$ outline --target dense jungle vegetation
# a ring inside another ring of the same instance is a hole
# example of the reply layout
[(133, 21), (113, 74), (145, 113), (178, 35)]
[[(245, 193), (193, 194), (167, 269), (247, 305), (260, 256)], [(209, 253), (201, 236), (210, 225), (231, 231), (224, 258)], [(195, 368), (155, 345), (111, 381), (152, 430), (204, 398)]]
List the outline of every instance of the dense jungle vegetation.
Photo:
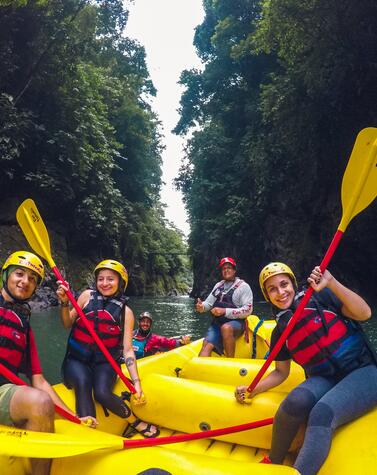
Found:
[(24, 198), (33, 197), (52, 235), (55, 252), (67, 268), (70, 279), (79, 286), (97, 259), (111, 257), (123, 260), (131, 273), (130, 294), (163, 293), (173, 289), (187, 291), (189, 282), (187, 250), (182, 234), (164, 219), (163, 206), (160, 201), (162, 144), (158, 118), (149, 106), (149, 98), (156, 93), (146, 67), (144, 48), (126, 35), (128, 13), (125, 2), (118, 0), (0, 0), (0, 185), (2, 192), (0, 211), (1, 237), (1, 260), (17, 246), (25, 245), (19, 230), (15, 225), (15, 211)]
[[(193, 294), (198, 295), (216, 279), (216, 265), (220, 256), (231, 255), (239, 261), (240, 275), (250, 281), (254, 292), (258, 289), (257, 277), (262, 266), (272, 260), (286, 261), (295, 269), (301, 281), (322, 258), (338, 225), (341, 216), (340, 197), (341, 180), (357, 134), (363, 127), (377, 127), (377, 3), (373, 0), (243, 0), (204, 0), (205, 16), (203, 23), (196, 28), (194, 44), (204, 65), (203, 70), (187, 70), (181, 74), (181, 83), (185, 89), (181, 99), (181, 118), (174, 131), (189, 138), (185, 158), (176, 184), (184, 193), (192, 230), (189, 243), (193, 258), (194, 280)], [(375, 203), (353, 221), (330, 266), (338, 277), (376, 303), (377, 269), (376, 265), (377, 207)]]
[[(377, 3), (373, 0), (204, 0), (205, 19), (196, 29), (194, 43), (204, 69), (183, 71), (180, 82), (184, 87), (176, 133), (188, 138), (186, 154), (177, 183), (184, 195), (191, 225), (189, 244), (194, 273), (193, 296), (206, 292), (217, 277), (216, 265), (220, 256), (231, 255), (239, 261), (239, 271), (258, 295), (257, 278), (260, 268), (270, 260), (287, 261), (296, 271), (301, 281), (322, 257), (339, 223), (341, 179), (358, 130), (377, 125)], [(186, 246), (179, 232), (165, 219), (160, 199), (162, 142), (158, 120), (148, 101), (156, 92), (146, 68), (144, 47), (127, 37), (127, 3), (120, 0), (0, 0), (0, 183), (2, 194), (0, 209), (0, 258), (23, 242), (15, 222), (15, 210), (22, 199), (30, 196), (36, 201), (49, 229), (58, 260), (66, 264), (69, 277), (80, 282), (98, 257), (114, 256), (124, 261), (131, 272), (130, 294), (163, 293), (171, 289), (188, 287)], [(377, 270), (374, 257), (377, 234), (377, 203), (355, 218), (330, 265), (335, 274), (366, 297), (376, 301)]]

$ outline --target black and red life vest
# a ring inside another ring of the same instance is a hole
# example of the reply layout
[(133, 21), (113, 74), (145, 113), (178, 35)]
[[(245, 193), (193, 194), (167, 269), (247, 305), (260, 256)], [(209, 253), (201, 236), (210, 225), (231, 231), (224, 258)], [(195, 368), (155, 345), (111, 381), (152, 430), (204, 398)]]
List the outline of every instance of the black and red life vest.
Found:
[[(300, 316), (287, 339), (286, 345), (294, 361), (304, 368), (308, 376), (319, 375), (345, 375), (357, 368), (371, 363), (373, 358), (366, 342), (366, 337), (358, 323), (339, 314), (333, 310), (325, 309), (316, 298), (312, 297)], [(293, 314), (292, 309), (279, 312), (276, 316), (277, 325), (281, 334), (288, 324)]]
[[(225, 290), (225, 280), (221, 281), (219, 285), (212, 291), (212, 295), (216, 298), (216, 300), (213, 305), (213, 308), (237, 308), (233, 301), (233, 293), (245, 282), (237, 277), (234, 283), (228, 290)], [(233, 321), (232, 319), (228, 319), (227, 317), (222, 316), (214, 318), (214, 322), (221, 325), (225, 323)]]
[[(0, 362), (16, 375), (23, 370), (24, 357), (28, 346), (30, 323), (29, 325), (30, 307), (6, 302), (2, 295), (0, 295)], [(1, 379), (0, 384), (3, 382)]]
[(213, 290), (212, 294), (216, 299), (213, 305), (213, 308), (237, 308), (233, 301), (233, 295), (236, 289), (242, 285), (244, 281), (238, 278), (231, 287), (227, 290), (225, 290), (225, 286), (226, 280), (221, 281), (219, 285)]
[[(104, 299), (102, 295), (96, 291), (92, 291), (89, 302), (83, 309), (85, 315), (89, 323), (115, 360), (119, 359), (122, 355), (123, 343), (123, 314), (125, 305), (127, 298), (123, 296)], [(93, 362), (97, 363), (107, 361), (90, 334), (79, 315), (74, 322), (68, 342), (68, 355), (85, 362)]]

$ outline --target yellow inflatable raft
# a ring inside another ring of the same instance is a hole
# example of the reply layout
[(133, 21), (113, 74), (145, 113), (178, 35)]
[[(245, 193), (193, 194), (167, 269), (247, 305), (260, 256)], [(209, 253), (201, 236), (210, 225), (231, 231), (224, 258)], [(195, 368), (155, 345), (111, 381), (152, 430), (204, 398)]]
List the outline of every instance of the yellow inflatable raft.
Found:
[[(5, 475), (25, 475), (31, 473), (28, 459), (19, 457), (23, 455), (50, 456), (54, 458), (50, 475), (102, 475), (119, 473), (130, 475), (135, 475), (152, 468), (158, 468), (176, 475), (194, 474), (219, 475), (232, 474), (275, 475), (291, 475), (299, 473), (291, 467), (300, 442), (299, 436), (295, 441), (283, 466), (258, 464), (271, 445), (271, 425), (219, 437), (151, 447), (123, 449), (123, 433), (128, 425), (125, 421), (97, 407), (98, 429), (94, 430), (59, 419), (56, 423), (56, 434), (41, 434), (0, 427), (0, 474)], [(138, 365), (147, 402), (143, 407), (132, 404), (136, 416), (161, 426), (161, 437), (227, 427), (273, 417), (279, 404), (290, 390), (305, 378), (301, 369), (294, 364), (290, 377), (281, 386), (255, 397), (250, 405), (239, 405), (233, 397), (235, 385), (249, 384), (263, 363), (261, 359), (250, 359), (252, 348), (252, 331), (258, 321), (257, 317), (249, 317), (250, 338), (248, 343), (241, 337), (237, 343), (236, 358), (230, 359), (217, 357), (197, 358), (201, 340), (163, 354), (141, 360)], [(377, 428), (377, 409), (358, 420), (341, 428), (335, 435), (330, 455), (319, 473), (323, 475), (375, 475)], [(256, 339), (256, 353), (259, 358), (264, 356), (268, 350), (268, 342), (273, 324), (266, 322), (259, 330)], [(56, 385), (56, 390), (70, 407), (74, 407), (74, 394), (62, 385)], [(114, 391), (120, 395), (125, 389), (122, 382), (118, 381)]]

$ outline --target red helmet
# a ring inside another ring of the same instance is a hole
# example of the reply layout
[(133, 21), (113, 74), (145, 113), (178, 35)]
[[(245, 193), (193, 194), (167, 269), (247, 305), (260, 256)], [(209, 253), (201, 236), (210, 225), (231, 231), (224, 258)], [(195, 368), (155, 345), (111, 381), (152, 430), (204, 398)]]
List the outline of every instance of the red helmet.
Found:
[(233, 258), (229, 257), (225, 257), (221, 259), (219, 264), (219, 268), (222, 268), (223, 265), (227, 263), (229, 263), (233, 266), (236, 267), (236, 262)]

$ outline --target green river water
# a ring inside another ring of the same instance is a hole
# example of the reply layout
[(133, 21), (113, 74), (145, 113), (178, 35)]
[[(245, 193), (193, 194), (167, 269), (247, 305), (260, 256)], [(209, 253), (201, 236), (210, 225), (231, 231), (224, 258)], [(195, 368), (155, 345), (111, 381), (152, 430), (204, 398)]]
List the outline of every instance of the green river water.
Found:
[[(154, 318), (153, 331), (169, 337), (190, 334), (194, 340), (203, 337), (211, 320), (210, 314), (197, 314), (194, 310), (194, 300), (188, 297), (166, 297), (164, 298), (131, 298), (129, 304), (136, 317), (143, 311), (147, 310), (151, 312)], [(44, 373), (49, 382), (54, 384), (60, 381), (60, 367), (65, 354), (66, 342), (70, 332), (62, 327), (59, 316), (59, 310), (56, 306), (46, 311), (32, 314), (32, 324), (37, 342), (38, 349)], [(377, 350), (377, 309), (374, 310), (372, 320), (363, 325)], [(254, 313), (267, 319), (270, 314), (268, 305), (260, 302), (254, 305)]]

